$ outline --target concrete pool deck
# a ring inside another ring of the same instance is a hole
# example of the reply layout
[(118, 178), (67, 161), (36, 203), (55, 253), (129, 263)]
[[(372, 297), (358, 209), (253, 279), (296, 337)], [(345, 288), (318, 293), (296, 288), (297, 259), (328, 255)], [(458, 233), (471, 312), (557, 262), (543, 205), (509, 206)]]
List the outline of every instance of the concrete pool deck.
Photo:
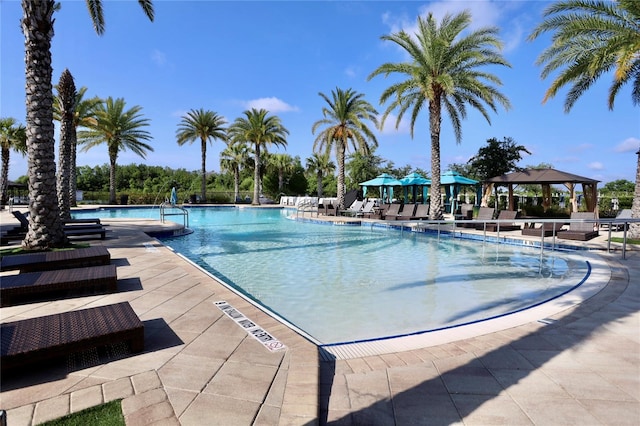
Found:
[[(601, 253), (611, 269), (611, 280), (597, 295), (542, 322), (537, 321), (444, 344), (388, 354), (335, 360), (320, 352), (316, 346), (215, 281), (210, 276), (141, 231), (159, 227), (172, 228), (155, 221), (103, 221), (113, 230), (106, 240), (91, 240), (91, 244), (107, 246), (118, 269), (119, 293), (84, 297), (0, 308), (1, 322), (128, 300), (145, 324), (145, 351), (138, 355), (89, 353), (70, 359), (67, 365), (32, 370), (27, 373), (2, 378), (0, 408), (7, 410), (8, 426), (31, 425), (116, 398), (122, 398), (127, 425), (165, 424), (202, 425), (309, 425), (329, 423), (334, 425), (505, 424), (636, 424), (640, 415), (640, 250), (631, 246), (624, 261), (619, 252)], [(213, 304), (223, 299), (286, 346), (285, 350), (271, 352)], [(602, 236), (583, 244), (605, 248)], [(12, 215), (2, 210), (1, 224), (11, 223)]]

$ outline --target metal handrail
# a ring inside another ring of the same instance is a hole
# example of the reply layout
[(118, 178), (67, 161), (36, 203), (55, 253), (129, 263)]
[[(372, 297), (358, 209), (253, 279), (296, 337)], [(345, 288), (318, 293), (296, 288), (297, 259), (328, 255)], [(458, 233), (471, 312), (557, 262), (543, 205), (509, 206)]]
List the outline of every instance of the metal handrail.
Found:
[[(188, 229), (189, 225), (189, 214), (188, 210), (183, 207), (173, 204), (169, 202), (163, 202), (160, 206), (160, 219), (163, 224), (166, 216), (172, 216), (176, 215), (183, 216), (183, 227)], [(167, 209), (175, 209), (180, 210), (180, 212), (168, 213), (165, 210)]]

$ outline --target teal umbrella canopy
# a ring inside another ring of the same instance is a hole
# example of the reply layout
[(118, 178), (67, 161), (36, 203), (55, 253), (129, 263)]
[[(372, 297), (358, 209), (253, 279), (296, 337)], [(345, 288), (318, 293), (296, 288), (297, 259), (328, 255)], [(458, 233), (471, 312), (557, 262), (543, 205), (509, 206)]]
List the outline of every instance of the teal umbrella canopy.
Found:
[(458, 184), (461, 185), (474, 185), (478, 183), (478, 181), (465, 177), (458, 173), (459, 172), (449, 170), (441, 175), (441, 184), (446, 185)]
[(442, 174), (441, 175), (441, 183), (445, 188), (445, 211), (448, 213), (452, 213), (456, 211), (457, 207), (457, 199), (460, 188), (463, 185), (474, 185), (478, 184), (478, 181), (465, 177), (458, 172), (449, 170)]
[(431, 185), (431, 180), (426, 178), (419, 174), (414, 172), (406, 176), (400, 180), (403, 186), (414, 186), (412, 185), (418, 186)]
[[(403, 186), (401, 181), (386, 173), (383, 173), (375, 178), (365, 182), (359, 183), (359, 185), (363, 187), (363, 195), (367, 196), (366, 195), (367, 187), (380, 187), (380, 193), (384, 203), (384, 199), (391, 200), (393, 197), (393, 186)], [(387, 196), (385, 198), (385, 191)]]

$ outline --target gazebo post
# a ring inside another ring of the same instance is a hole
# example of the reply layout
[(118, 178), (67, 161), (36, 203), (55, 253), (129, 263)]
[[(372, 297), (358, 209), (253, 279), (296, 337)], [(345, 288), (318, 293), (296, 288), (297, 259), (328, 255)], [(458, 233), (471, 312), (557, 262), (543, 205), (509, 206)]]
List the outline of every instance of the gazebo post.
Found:
[(509, 184), (508, 187), (508, 210), (513, 211), (515, 210), (515, 206), (513, 194), (513, 184)]

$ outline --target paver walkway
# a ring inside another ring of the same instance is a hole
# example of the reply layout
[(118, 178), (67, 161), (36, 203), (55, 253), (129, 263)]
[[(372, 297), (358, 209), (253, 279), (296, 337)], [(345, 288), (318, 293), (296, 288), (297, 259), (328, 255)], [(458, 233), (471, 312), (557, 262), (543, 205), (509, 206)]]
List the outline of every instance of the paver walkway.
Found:
[[(139, 355), (88, 353), (70, 359), (67, 366), (45, 367), (2, 379), (0, 408), (7, 410), (8, 426), (31, 425), (116, 398), (122, 398), (127, 424), (238, 425), (390, 425), (603, 424), (607, 425), (638, 424), (640, 406), (640, 252), (631, 250), (623, 261), (618, 253), (604, 255), (612, 269), (612, 280), (602, 292), (578, 306), (557, 315), (547, 324), (536, 322), (451, 343), (404, 352), (344, 360), (322, 361), (316, 346), (216, 282), (210, 276), (142, 232), (146, 226), (157, 227), (158, 223), (113, 221), (109, 239), (91, 243), (107, 245), (118, 268), (119, 292), (115, 294), (75, 298), (0, 309), (1, 322), (128, 300), (145, 324), (145, 352)], [(288, 347), (284, 351), (271, 352), (213, 304), (223, 299)]]

